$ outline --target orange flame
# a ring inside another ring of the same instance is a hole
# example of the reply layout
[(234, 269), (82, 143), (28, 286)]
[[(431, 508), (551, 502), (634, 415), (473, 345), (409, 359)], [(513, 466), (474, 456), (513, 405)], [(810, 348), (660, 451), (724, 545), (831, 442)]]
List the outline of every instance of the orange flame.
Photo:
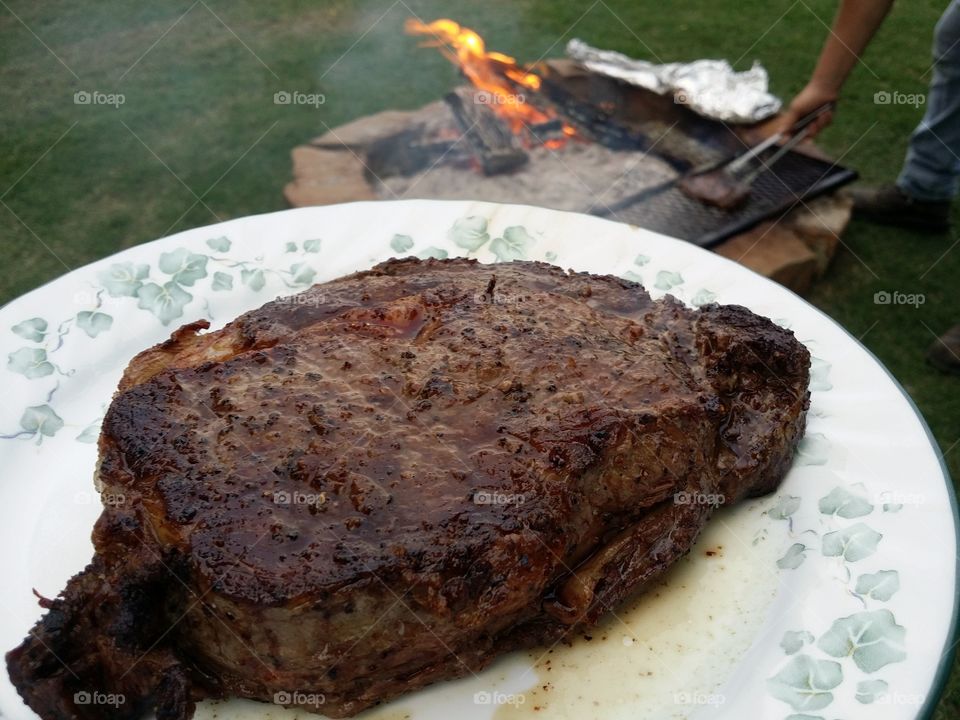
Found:
[[(439, 48), (448, 59), (459, 66), (467, 78), (477, 89), (486, 94), (486, 100), (497, 114), (505, 120), (514, 133), (521, 133), (525, 129), (530, 131), (530, 125), (546, 122), (552, 119), (553, 115), (538, 109), (528, 102), (521, 89), (536, 91), (541, 87), (541, 77), (520, 67), (514, 58), (501, 53), (487, 51), (483, 40), (476, 32), (449, 19), (439, 19), (428, 24), (415, 19), (410, 19), (404, 24), (407, 34), (432, 35), (434, 39), (425, 41), (422, 46)], [(569, 137), (575, 134), (573, 129), (566, 125), (563, 132)]]

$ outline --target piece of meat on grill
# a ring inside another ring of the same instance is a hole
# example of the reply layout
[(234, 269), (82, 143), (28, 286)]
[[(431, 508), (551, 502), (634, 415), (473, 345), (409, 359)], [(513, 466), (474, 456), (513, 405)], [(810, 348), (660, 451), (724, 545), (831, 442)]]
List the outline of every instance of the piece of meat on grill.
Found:
[(716, 170), (684, 177), (678, 185), (682, 192), (699, 201), (719, 208), (728, 211), (737, 209), (746, 203), (750, 196), (751, 186), (733, 176), (723, 168)]
[[(207, 323), (189, 324), (131, 361), (106, 416), (99, 442), (98, 484), (111, 499), (94, 528), (95, 558), (68, 585), (23, 643), (6, 656), (11, 678), (26, 702), (43, 718), (136, 718), (153, 709), (161, 720), (189, 719), (199, 699), (234, 696), (291, 704), (342, 718), (435, 681), (477, 671), (502, 652), (553, 642), (594, 623), (628, 594), (657, 578), (689, 549), (717, 503), (770, 492), (785, 474), (803, 431), (808, 400), (809, 352), (789, 332), (741, 307), (711, 305), (694, 312), (669, 296), (656, 302), (636, 283), (526, 262), (487, 266), (471, 260), (404, 260), (391, 261), (249, 312), (217, 332), (200, 333)], [(124, 695), (117, 706), (76, 704), (76, 693)]]

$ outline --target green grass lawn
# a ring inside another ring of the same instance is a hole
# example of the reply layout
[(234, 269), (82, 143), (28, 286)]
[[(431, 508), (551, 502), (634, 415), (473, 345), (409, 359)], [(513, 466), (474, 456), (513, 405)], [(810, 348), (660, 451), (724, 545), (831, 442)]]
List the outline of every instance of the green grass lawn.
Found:
[[(402, 35), (402, 22), (413, 13), (427, 20), (449, 15), (482, 33), (493, 47), (527, 61), (560, 54), (571, 35), (642, 58), (670, 61), (723, 56), (745, 69), (756, 58), (770, 70), (774, 91), (786, 98), (805, 84), (836, 3), (826, 0), (661, 3), (653, 0), (610, 0), (598, 3), (563, 0), (501, 0), (456, 4), (432, 0), (241, 3), (218, 0), (145, 3), (6, 0), (0, 7), (0, 231), (0, 302), (6, 301), (76, 267), (131, 246), (187, 228), (284, 207), (281, 189), (290, 174), (289, 150), (324, 129), (363, 114), (387, 108), (413, 108), (437, 98), (459, 80), (451, 66), (435, 52), (415, 49), (415, 41)], [(846, 248), (810, 298), (874, 351), (911, 394), (930, 424), (954, 477), (960, 477), (960, 378), (943, 376), (924, 364), (923, 352), (937, 334), (960, 320), (960, 247), (955, 236), (924, 236), (904, 231), (854, 223), (844, 237)], [(909, 134), (921, 117), (922, 108), (874, 104), (875, 91), (925, 92), (932, 30), (946, 0), (899, 3), (848, 85), (833, 126), (822, 135), (822, 144), (871, 181), (890, 181), (898, 173)], [(273, 93), (282, 89), (325, 93), (328, 102), (319, 109), (273, 105)], [(918, 309), (873, 304), (878, 290), (925, 294), (926, 303)], [(77, 90), (125, 94), (120, 108), (74, 105)], [(960, 686), (955, 675), (936, 717), (960, 718)]]

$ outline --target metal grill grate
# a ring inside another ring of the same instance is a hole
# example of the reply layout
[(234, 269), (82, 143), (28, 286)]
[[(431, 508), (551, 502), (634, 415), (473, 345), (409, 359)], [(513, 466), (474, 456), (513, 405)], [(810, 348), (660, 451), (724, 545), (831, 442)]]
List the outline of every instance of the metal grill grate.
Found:
[(760, 175), (753, 184), (751, 194), (746, 204), (736, 210), (726, 211), (691, 198), (676, 187), (678, 180), (648, 189), (606, 208), (593, 210), (593, 214), (624, 222), (689, 241), (700, 246), (708, 247), (747, 230), (768, 217), (778, 217), (800, 202), (822, 194), (855, 180), (858, 175), (852, 170), (795, 152), (789, 152), (782, 157), (774, 167)]

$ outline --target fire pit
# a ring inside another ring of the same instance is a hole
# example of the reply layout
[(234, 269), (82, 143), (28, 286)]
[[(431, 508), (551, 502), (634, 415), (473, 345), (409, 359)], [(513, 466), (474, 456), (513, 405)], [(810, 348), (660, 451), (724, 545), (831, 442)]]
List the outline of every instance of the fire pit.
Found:
[(854, 174), (806, 151), (789, 153), (774, 172), (760, 178), (747, 205), (731, 213), (706, 206), (682, 194), (674, 186), (685, 173), (722, 163), (763, 138), (763, 127), (729, 125), (704, 118), (674, 100), (588, 71), (570, 60), (551, 60), (525, 69), (509, 56), (487, 51), (479, 35), (447, 19), (431, 23), (407, 22), (407, 31), (430, 38), (423, 44), (436, 47), (458, 66), (470, 84), (453, 90), (442, 99), (413, 112), (389, 111), (334, 128), (293, 152), (295, 179), (284, 192), (293, 207), (359, 200), (411, 198), (469, 199), (528, 204), (608, 216), (704, 245), (718, 244), (715, 250), (802, 292), (826, 269), (849, 217), (849, 203), (828, 193)]

